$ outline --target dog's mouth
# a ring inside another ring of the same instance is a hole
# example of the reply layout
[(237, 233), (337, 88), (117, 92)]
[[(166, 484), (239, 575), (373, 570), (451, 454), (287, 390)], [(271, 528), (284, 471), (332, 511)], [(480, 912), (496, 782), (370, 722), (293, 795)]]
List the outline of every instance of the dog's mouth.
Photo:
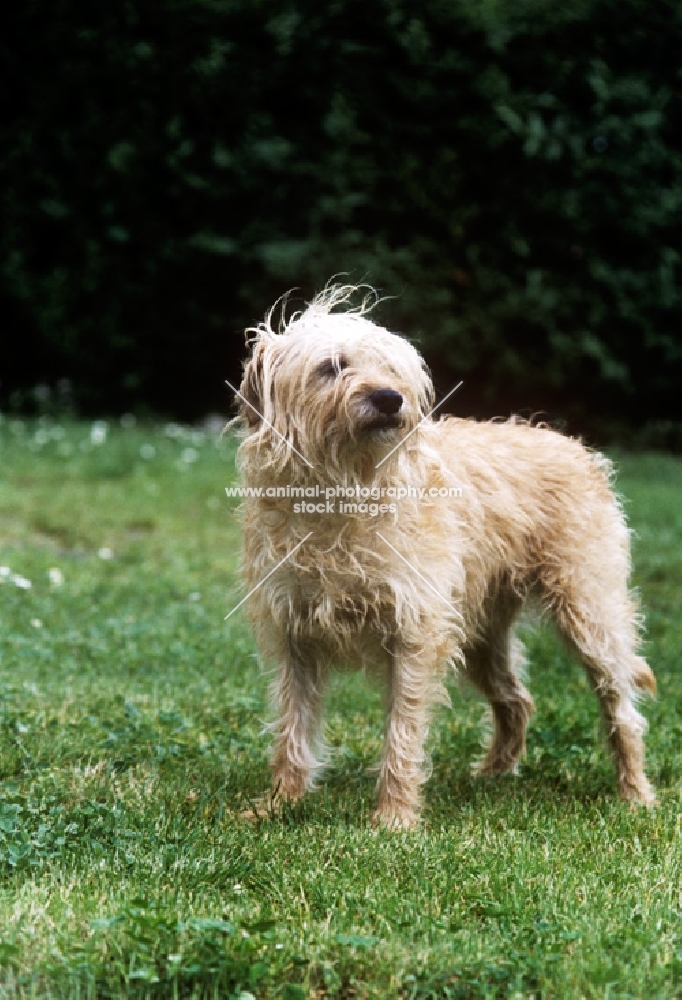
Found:
[(362, 427), (362, 431), (378, 431), (398, 428), (403, 425), (403, 419), (397, 414), (381, 414), (364, 423)]

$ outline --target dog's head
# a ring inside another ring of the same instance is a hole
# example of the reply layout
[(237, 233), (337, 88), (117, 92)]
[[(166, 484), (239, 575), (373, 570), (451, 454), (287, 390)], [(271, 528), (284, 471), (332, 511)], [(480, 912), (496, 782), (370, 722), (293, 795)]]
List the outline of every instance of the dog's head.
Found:
[(367, 319), (367, 302), (359, 308), (334, 313), (334, 307), (347, 302), (355, 288), (333, 286), (316, 298), (303, 313), (297, 314), (276, 334), (271, 327), (271, 312), (264, 323), (252, 331), (252, 354), (246, 365), (240, 391), (240, 413), (252, 437), (257, 435), (259, 451), (267, 446), (271, 459), (282, 467), (296, 460), (297, 452), (314, 465), (345, 464), (364, 453), (373, 458), (387, 453), (419, 423), (432, 406), (433, 388), (423, 360), (411, 344)]

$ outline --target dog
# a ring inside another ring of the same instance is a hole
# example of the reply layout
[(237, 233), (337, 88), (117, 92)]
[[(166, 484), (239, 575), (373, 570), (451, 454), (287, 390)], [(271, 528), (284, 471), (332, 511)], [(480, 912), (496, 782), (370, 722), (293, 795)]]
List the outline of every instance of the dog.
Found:
[(615, 761), (621, 797), (648, 805), (656, 799), (644, 771), (643, 718), (636, 708), (638, 694), (655, 692), (655, 677), (637, 651), (640, 616), (628, 583), (630, 568), (629, 531), (613, 488), (610, 461), (570, 437), (514, 418), (504, 423), (433, 417), (434, 389), (424, 361), (413, 346), (370, 320), (371, 295), (353, 307), (358, 288), (331, 284), (302, 311), (273, 329), (273, 310), (247, 335), (251, 348), (238, 396), (243, 437), (237, 456), (244, 487), (255, 493), (243, 506), (243, 563), (249, 610), (262, 658), (275, 667), (272, 693), (276, 714), (270, 804), (297, 800), (312, 786), (323, 761), (321, 723), (325, 687), (333, 665), (362, 667), (382, 674), (388, 691), (385, 745), (379, 772), (375, 823), (408, 828), (418, 821), (430, 708), (447, 698), (443, 682), (450, 665), (480, 690), (491, 706), (494, 731), (478, 772), (486, 777), (514, 771), (525, 748), (525, 733), (534, 702), (522, 682), (523, 648), (513, 629), (523, 606), (532, 599), (553, 622), (586, 671), (597, 696)]

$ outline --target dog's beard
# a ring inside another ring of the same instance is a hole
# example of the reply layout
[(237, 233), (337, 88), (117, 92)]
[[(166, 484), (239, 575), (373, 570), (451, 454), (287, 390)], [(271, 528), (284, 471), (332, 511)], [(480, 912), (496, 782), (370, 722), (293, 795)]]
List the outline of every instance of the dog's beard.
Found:
[(360, 432), (376, 434), (383, 432), (397, 431), (404, 427), (404, 420), (398, 415), (380, 415), (369, 418), (364, 424), (360, 424)]
[(323, 432), (326, 440), (342, 446), (348, 444), (359, 450), (366, 448), (373, 450), (375, 445), (390, 441), (395, 443), (414, 426), (415, 421), (404, 410), (394, 414), (377, 413), (366, 406), (351, 409), (342, 415), (338, 414), (327, 422)]

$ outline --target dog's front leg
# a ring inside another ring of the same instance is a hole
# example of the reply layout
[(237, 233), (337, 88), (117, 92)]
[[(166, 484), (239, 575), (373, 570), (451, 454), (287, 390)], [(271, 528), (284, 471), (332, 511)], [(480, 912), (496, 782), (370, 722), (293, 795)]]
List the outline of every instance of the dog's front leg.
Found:
[(385, 746), (378, 784), (378, 804), (374, 819), (375, 823), (387, 826), (409, 828), (417, 824), (420, 801), (420, 786), (425, 781), (424, 767), (425, 757), (424, 746), (428, 730), (429, 708), (439, 687), (435, 673), (436, 658), (434, 652), (425, 646), (413, 651), (397, 643), (391, 655), (390, 673), (389, 710), (386, 727)]
[(315, 752), (319, 737), (325, 684), (328, 671), (325, 662), (317, 656), (314, 649), (305, 648), (289, 640), (281, 657), (277, 674), (272, 686), (272, 693), (278, 717), (271, 727), (275, 734), (275, 745), (271, 763), (274, 797), (292, 801), (299, 798), (312, 786), (315, 774), (321, 765)]

